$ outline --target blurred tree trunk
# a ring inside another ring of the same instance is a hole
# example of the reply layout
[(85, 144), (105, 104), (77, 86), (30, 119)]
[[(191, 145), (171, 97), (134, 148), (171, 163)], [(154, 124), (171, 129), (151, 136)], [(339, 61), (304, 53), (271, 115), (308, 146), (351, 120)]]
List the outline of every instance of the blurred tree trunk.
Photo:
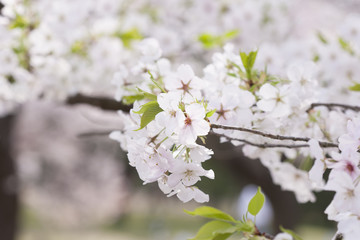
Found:
[(15, 240), (18, 226), (18, 184), (14, 160), (12, 156), (12, 135), (15, 117), (15, 115), (10, 115), (0, 118), (0, 240)]

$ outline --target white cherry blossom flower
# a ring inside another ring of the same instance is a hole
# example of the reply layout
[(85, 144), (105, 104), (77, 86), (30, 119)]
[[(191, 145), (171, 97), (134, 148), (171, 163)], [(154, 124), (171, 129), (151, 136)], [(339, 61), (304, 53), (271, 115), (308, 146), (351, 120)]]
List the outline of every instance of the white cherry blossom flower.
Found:
[(182, 64), (178, 68), (175, 74), (170, 75), (164, 79), (165, 83), (165, 88), (171, 92), (173, 91), (177, 91), (181, 92), (184, 97), (184, 102), (190, 102), (196, 99), (200, 100), (202, 95), (200, 90), (206, 86), (206, 82), (195, 76), (194, 72), (190, 66)]
[(205, 119), (204, 121), (205, 115), (205, 107), (198, 103), (193, 104), (187, 105), (185, 107), (186, 116), (181, 116), (181, 121), (178, 134), (179, 136), (179, 142), (183, 144), (194, 144), (198, 136), (202, 136), (207, 135), (210, 129), (209, 123)]
[(175, 165), (171, 170), (169, 171), (173, 173), (168, 177), (168, 184), (170, 187), (174, 187), (180, 183), (180, 182), (185, 186), (191, 186), (195, 184), (199, 181), (201, 180), (200, 176), (205, 176), (211, 179), (214, 179), (214, 172), (211, 170), (205, 171), (201, 166), (201, 165), (193, 163), (183, 163)]
[(289, 93), (289, 87), (287, 86), (282, 86), (279, 88), (277, 88), (268, 83), (266, 83), (260, 88), (259, 93), (261, 100), (257, 102), (257, 105), (260, 110), (267, 112), (269, 112), (271, 116), (276, 117), (284, 117), (290, 114), (291, 112), (290, 100)]
[(174, 132), (178, 132), (179, 128), (181, 125), (181, 121), (184, 121), (184, 114), (180, 108), (178, 107), (181, 103), (182, 96), (181, 93), (177, 92), (173, 92), (168, 93), (162, 93), (158, 95), (157, 100), (159, 104), (160, 108), (162, 108), (164, 111), (156, 115), (156, 120), (160, 126), (165, 126), (165, 131), (167, 136), (171, 136)]

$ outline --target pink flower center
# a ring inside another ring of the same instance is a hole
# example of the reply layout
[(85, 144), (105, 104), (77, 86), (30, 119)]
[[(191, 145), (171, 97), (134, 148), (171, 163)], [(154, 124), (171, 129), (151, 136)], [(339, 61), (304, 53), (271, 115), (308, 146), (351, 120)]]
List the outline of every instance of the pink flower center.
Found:
[(184, 122), (185, 122), (185, 125), (191, 125), (192, 120), (188, 117), (187, 116)]
[(182, 87), (177, 89), (185, 91), (183, 92), (185, 93), (189, 93), (190, 88), (191, 89), (189, 85), (190, 85), (191, 81), (191, 80), (187, 83), (186, 84), (181, 80)]
[(347, 162), (345, 168), (350, 174), (354, 172), (355, 169), (353, 165), (349, 162)]

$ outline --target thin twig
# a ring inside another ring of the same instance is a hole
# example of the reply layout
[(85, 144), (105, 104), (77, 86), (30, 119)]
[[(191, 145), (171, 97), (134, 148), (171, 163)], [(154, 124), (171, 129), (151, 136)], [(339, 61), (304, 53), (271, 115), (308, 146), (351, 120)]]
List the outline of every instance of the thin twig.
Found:
[[(228, 126), (224, 125), (215, 124), (211, 124), (211, 128), (215, 129), (234, 130), (239, 131), (252, 133), (253, 134), (262, 136), (268, 138), (279, 140), (285, 140), (300, 141), (307, 142), (312, 139), (305, 137), (298, 137), (288, 136), (278, 135), (267, 133), (252, 129), (241, 127)], [(338, 145), (334, 143), (329, 142), (325, 142), (319, 141), (320, 146), (325, 147), (338, 147)]]
[(77, 137), (81, 138), (84, 137), (102, 136), (107, 136), (113, 131), (99, 131), (97, 132), (86, 132), (78, 134)]
[(310, 107), (305, 111), (308, 112), (314, 108), (319, 106), (323, 106), (331, 110), (332, 108), (337, 107), (345, 109), (349, 109), (355, 111), (360, 111), (360, 106), (356, 106), (343, 104), (333, 103), (312, 103)]
[(278, 144), (262, 143), (264, 144), (250, 142), (250, 141), (243, 139), (229, 137), (223, 134), (219, 134), (212, 131), (212, 134), (220, 137), (224, 137), (229, 140), (233, 141), (237, 141), (245, 143), (245, 144), (261, 148), (298, 148), (309, 147), (309, 145), (307, 144)]

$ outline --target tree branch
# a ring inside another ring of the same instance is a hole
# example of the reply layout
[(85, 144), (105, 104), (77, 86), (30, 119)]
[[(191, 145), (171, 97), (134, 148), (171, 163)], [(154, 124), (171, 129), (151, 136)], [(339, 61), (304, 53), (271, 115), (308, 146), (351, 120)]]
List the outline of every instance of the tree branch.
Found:
[(82, 137), (86, 137), (107, 136), (112, 132), (111, 130), (107, 130), (107, 131), (89, 132), (87, 132), (79, 133), (77, 136), (77, 137), (82, 138)]
[(118, 102), (113, 99), (105, 97), (100, 97), (86, 96), (81, 94), (77, 94), (77, 95), (69, 97), (66, 101), (66, 103), (70, 105), (79, 104), (87, 104), (93, 106), (98, 107), (104, 110), (111, 110), (115, 111), (120, 110), (127, 112), (129, 112), (132, 107), (133, 106), (126, 105), (120, 102)]
[[(214, 129), (234, 130), (239, 131), (252, 133), (253, 134), (262, 136), (267, 138), (279, 140), (283, 140), (302, 141), (307, 142), (312, 139), (305, 137), (296, 137), (288, 136), (278, 135), (267, 133), (252, 129), (241, 127), (228, 126), (224, 125), (215, 124), (211, 124), (211, 128)], [(329, 142), (325, 142), (319, 141), (320, 146), (325, 147), (334, 147), (338, 148), (338, 145), (334, 143)]]
[(264, 144), (250, 142), (250, 141), (243, 139), (229, 137), (223, 134), (219, 134), (212, 131), (211, 133), (214, 135), (227, 138), (229, 140), (233, 141), (237, 141), (245, 143), (245, 144), (261, 148), (298, 148), (309, 147), (309, 145), (307, 144), (278, 144), (262, 143)]
[(312, 103), (310, 107), (305, 111), (308, 112), (314, 108), (319, 106), (323, 106), (331, 110), (332, 108), (337, 107), (345, 109), (349, 109), (355, 111), (360, 111), (360, 106), (356, 106), (343, 104), (333, 103)]

